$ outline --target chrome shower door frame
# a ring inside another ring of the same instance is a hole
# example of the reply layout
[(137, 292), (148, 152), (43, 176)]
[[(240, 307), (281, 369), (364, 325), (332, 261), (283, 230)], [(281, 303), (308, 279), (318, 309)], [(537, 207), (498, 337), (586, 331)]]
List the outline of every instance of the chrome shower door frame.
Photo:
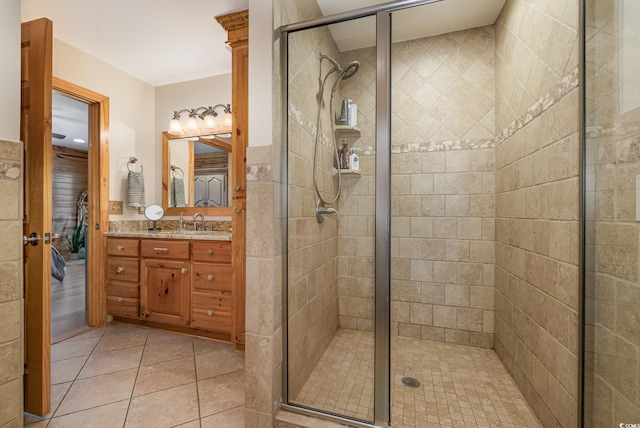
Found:
[[(390, 397), (391, 393), (390, 366), (390, 287), (391, 265), (391, 71), (392, 13), (403, 9), (435, 3), (442, 0), (401, 0), (283, 26), (279, 30), (281, 57), (280, 65), (282, 98), (281, 113), (283, 134), (282, 167), (282, 209), (283, 215), (282, 232), (283, 252), (282, 285), (283, 377), (282, 382), (283, 400), (282, 408), (294, 412), (347, 424), (354, 427), (385, 427), (390, 425)], [(288, 130), (288, 34), (295, 32), (372, 16), (376, 16), (376, 89), (375, 194), (375, 256), (374, 341), (374, 425), (350, 418), (313, 409), (290, 403), (288, 395), (288, 299), (287, 293), (288, 287)]]

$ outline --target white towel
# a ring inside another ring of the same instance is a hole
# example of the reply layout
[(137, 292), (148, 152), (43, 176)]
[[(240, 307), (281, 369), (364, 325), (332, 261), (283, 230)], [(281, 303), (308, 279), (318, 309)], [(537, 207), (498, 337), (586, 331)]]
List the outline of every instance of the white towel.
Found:
[(136, 209), (140, 207), (145, 207), (144, 177), (142, 172), (129, 171), (128, 175), (127, 184), (127, 194), (128, 198), (126, 204), (127, 208), (132, 209)]
[(171, 185), (171, 206), (176, 207), (184, 207), (186, 204), (185, 200), (185, 196), (184, 179), (180, 178), (173, 177)]

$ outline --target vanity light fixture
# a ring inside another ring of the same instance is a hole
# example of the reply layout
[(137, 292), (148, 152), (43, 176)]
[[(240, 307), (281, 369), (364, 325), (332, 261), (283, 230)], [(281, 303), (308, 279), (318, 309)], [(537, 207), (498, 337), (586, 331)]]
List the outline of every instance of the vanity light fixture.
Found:
[[(214, 134), (231, 132), (232, 122), (232, 117), (230, 104), (218, 104), (212, 107), (200, 107), (192, 109), (183, 109), (178, 111), (174, 111), (173, 119), (170, 120), (168, 134), (182, 135), (186, 132), (190, 134), (203, 133), (209, 133)], [(179, 117), (184, 113), (188, 113), (188, 117), (184, 127)], [(214, 110), (222, 108), (224, 112), (219, 119), (219, 113)]]

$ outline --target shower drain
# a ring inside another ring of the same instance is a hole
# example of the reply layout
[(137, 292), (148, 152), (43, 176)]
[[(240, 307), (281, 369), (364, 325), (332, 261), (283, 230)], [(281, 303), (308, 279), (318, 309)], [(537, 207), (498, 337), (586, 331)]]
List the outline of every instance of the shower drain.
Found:
[(402, 379), (402, 383), (406, 386), (410, 387), (411, 388), (417, 388), (421, 385), (419, 381), (417, 379), (410, 377), (403, 377)]

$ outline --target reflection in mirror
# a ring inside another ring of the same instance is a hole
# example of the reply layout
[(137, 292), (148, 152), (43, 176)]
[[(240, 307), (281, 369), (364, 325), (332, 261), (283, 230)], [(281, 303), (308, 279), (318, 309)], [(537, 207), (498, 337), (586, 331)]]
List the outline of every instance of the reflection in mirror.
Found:
[(168, 215), (190, 214), (193, 209), (197, 209), (207, 215), (229, 215), (231, 203), (231, 145), (229, 139), (216, 135), (206, 135), (178, 136), (163, 132), (163, 191), (162, 202)]

